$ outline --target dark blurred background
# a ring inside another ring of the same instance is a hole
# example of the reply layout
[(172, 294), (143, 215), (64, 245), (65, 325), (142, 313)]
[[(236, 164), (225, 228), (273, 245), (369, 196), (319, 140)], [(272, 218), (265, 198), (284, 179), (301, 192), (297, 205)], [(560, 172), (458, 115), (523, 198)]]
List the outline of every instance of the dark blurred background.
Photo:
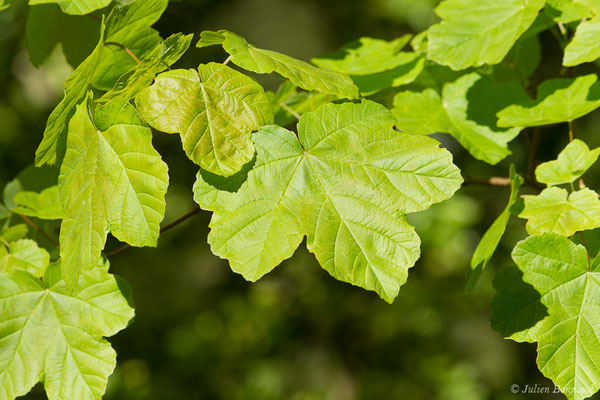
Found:
[[(452, 400), (564, 398), (556, 395), (511, 394), (511, 384), (553, 386), (537, 371), (535, 345), (506, 341), (489, 327), (489, 304), (494, 292), (491, 282), (495, 271), (512, 263), (509, 254), (515, 243), (525, 236), (523, 221), (513, 218), (491, 264), (472, 294), (463, 293), (470, 257), (481, 236), (504, 207), (509, 197), (508, 188), (466, 186), (452, 199), (409, 217), (423, 240), (422, 255), (392, 306), (373, 294), (331, 278), (302, 245), (295, 255), (257, 283), (250, 283), (230, 271), (227, 262), (212, 255), (206, 242), (210, 213), (204, 212), (160, 237), (158, 249), (131, 249), (111, 259), (111, 271), (126, 278), (133, 288), (137, 316), (129, 328), (110, 339), (118, 353), (118, 366), (109, 383), (105, 399), (193, 399), (272, 400), (431, 399)], [(420, 31), (436, 21), (433, 10), (437, 0), (173, 0), (162, 18), (155, 26), (164, 37), (174, 32), (199, 33), (206, 29), (230, 29), (245, 36), (251, 43), (307, 60), (363, 36), (392, 39), (406, 33)], [(58, 48), (45, 65), (36, 71), (29, 62), (24, 35), (27, 7), (21, 7), (0, 13), (0, 187), (32, 162), (48, 116), (62, 95), (63, 80), (72, 72)], [(172, 221), (193, 207), (191, 189), (197, 169), (184, 155), (177, 135), (156, 134), (154, 143), (169, 165), (171, 176), (166, 221)], [(448, 136), (438, 137), (451, 150), (464, 176), (508, 176), (508, 160), (493, 167), (473, 159)], [(565, 125), (544, 129), (540, 161), (552, 159), (567, 141)], [(208, 60), (223, 61), (226, 53), (216, 49), (191, 50), (176, 66), (191, 67)], [(512, 143), (513, 160), (521, 173), (528, 168), (523, 134)], [(593, 129), (595, 119), (589, 118), (577, 128), (591, 146), (600, 145)], [(542, 34), (545, 56), (551, 59), (557, 50), (553, 36)], [(274, 77), (257, 78), (271, 90), (280, 82)], [(45, 399), (40, 385), (27, 398)], [(598, 184), (598, 175), (585, 178), (591, 188)], [(111, 238), (106, 248), (115, 249), (120, 245)]]

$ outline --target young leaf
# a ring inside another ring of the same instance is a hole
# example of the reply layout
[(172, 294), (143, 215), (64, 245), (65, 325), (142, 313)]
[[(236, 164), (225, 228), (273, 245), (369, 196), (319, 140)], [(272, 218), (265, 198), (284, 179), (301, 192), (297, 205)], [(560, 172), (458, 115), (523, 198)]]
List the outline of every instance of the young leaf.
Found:
[(75, 68), (92, 52), (99, 38), (99, 22), (85, 16), (74, 16), (63, 13), (59, 7), (53, 4), (49, 4), (31, 7), (27, 18), (26, 33), (27, 45), (30, 59), (33, 65), (37, 67), (44, 63), (59, 42), (69, 64)]
[(481, 66), (485, 64), (496, 64), (501, 62), (516, 41), (531, 25), (544, 5), (546, 0), (504, 0), (500, 2), (496, 0), (445, 0), (436, 9), (436, 13), (444, 20), (428, 29), (428, 38), (427, 57), (432, 60), (456, 70), (464, 69), (471, 66)]
[(541, 372), (555, 382), (570, 400), (581, 400), (594, 394), (600, 387), (600, 341), (597, 333), (600, 329), (600, 321), (598, 317), (598, 307), (596, 299), (600, 296), (600, 272), (595, 269), (591, 271), (585, 248), (572, 242), (566, 238), (555, 234), (545, 234), (541, 236), (532, 236), (518, 243), (513, 252), (513, 258), (523, 274), (523, 281), (533, 286), (540, 296), (539, 302), (547, 309), (547, 316), (536, 324), (533, 335), (538, 344), (538, 355), (537, 362)]
[(563, 149), (556, 160), (543, 163), (536, 168), (535, 173), (537, 181), (549, 185), (557, 185), (572, 182), (577, 179), (587, 171), (597, 160), (600, 154), (600, 147), (590, 151), (586, 143), (578, 139), (575, 139)]
[(92, 83), (95, 88), (107, 91), (113, 88), (119, 77), (139, 63), (121, 46), (125, 47), (140, 59), (149, 54), (161, 41), (159, 33), (154, 29), (150, 28), (160, 17), (166, 8), (169, 0), (137, 0), (125, 5), (116, 5), (106, 20), (105, 41), (106, 45), (102, 51), (102, 55), (93, 77)]
[(101, 97), (97, 102), (107, 102), (119, 96), (128, 100), (133, 98), (142, 90), (151, 85), (154, 78), (157, 74), (167, 69), (181, 57), (186, 52), (190, 45), (193, 35), (184, 35), (180, 33), (171, 36), (161, 43), (139, 63), (134, 66), (119, 78), (112, 89)]
[(600, 58), (600, 45), (597, 40), (600, 36), (600, 15), (591, 20), (582, 22), (577, 28), (576, 32), (572, 40), (565, 49), (563, 64), (566, 66), (574, 66), (586, 62), (591, 62)]
[(498, 126), (505, 127), (525, 127), (545, 125), (575, 120), (591, 112), (600, 107), (600, 85), (595, 74), (591, 74), (571, 79), (554, 79), (543, 82), (538, 89), (538, 101), (530, 101), (526, 103), (510, 105), (498, 113)]
[(14, 201), (17, 206), (14, 211), (15, 213), (23, 215), (30, 216), (42, 219), (63, 219), (64, 213), (60, 199), (60, 193), (57, 185), (55, 185), (45, 189), (39, 193), (28, 191), (21, 191), (14, 196)]
[(600, 201), (596, 192), (587, 188), (568, 194), (567, 190), (556, 187), (551, 187), (542, 191), (540, 195), (534, 196), (530, 195), (524, 196), (524, 207), (518, 217), (528, 219), (526, 226), (527, 232), (531, 235), (546, 233), (554, 233), (569, 237), (578, 231), (593, 229), (600, 227)]
[(54, 3), (58, 4), (64, 13), (74, 15), (82, 15), (91, 13), (93, 11), (106, 7), (110, 4), (111, 0), (29, 0), (29, 5), (49, 4)]
[(68, 122), (71, 118), (75, 110), (76, 105), (84, 100), (94, 72), (99, 62), (102, 53), (104, 37), (104, 25), (102, 24), (99, 42), (93, 52), (79, 66), (65, 82), (65, 95), (63, 99), (52, 112), (48, 119), (42, 140), (36, 152), (35, 162), (37, 167), (47, 164), (54, 164), (63, 154)]
[(514, 165), (511, 165), (510, 171), (511, 189), (509, 200), (506, 207), (486, 232), (479, 243), (471, 259), (470, 266), (469, 276), (466, 288), (468, 292), (475, 286), (483, 270), (494, 253), (505, 231), (510, 215), (510, 208), (515, 204), (518, 199), (518, 195), (519, 189), (523, 182), (523, 178), (517, 174)]
[(153, 127), (167, 133), (180, 133), (184, 149), (191, 160), (206, 170), (224, 176), (229, 176), (237, 172), (254, 157), (254, 149), (251, 139), (251, 133), (260, 127), (273, 122), (273, 115), (271, 107), (262, 87), (250, 78), (222, 64), (211, 63), (198, 66), (198, 70), (174, 70), (158, 75), (154, 84), (140, 93), (136, 98), (136, 106), (141, 117)]
[(294, 85), (310, 91), (317, 91), (351, 99), (358, 97), (358, 90), (349, 77), (344, 73), (316, 67), (304, 62), (274, 51), (261, 49), (247, 43), (245, 39), (229, 31), (222, 30), (217, 32), (207, 31), (203, 32), (197, 46), (199, 48), (217, 44), (221, 44), (225, 51), (229, 53), (233, 62), (242, 68), (261, 74), (275, 72), (290, 80)]
[(583, 4), (578, 3), (578, 0), (546, 0), (546, 5), (543, 12), (555, 22), (564, 24), (581, 20), (585, 18), (589, 18), (592, 14), (589, 7)]
[[(41, 278), (44, 274), (49, 264), (50, 256), (48, 252), (44, 249), (39, 247), (35, 241), (28, 239), (21, 239), (11, 243), (6, 251), (0, 243), (0, 272), (26, 271), (36, 277)], [(4, 250), (5, 254), (1, 254)]]
[(398, 128), (409, 133), (428, 134), (438, 132), (446, 132), (456, 138), (473, 157), (494, 165), (510, 154), (506, 144), (519, 134), (521, 128), (501, 129), (496, 127), (496, 112), (515, 102), (525, 101), (526, 96), (519, 84), (497, 84), (489, 77), (474, 72), (459, 78), (456, 82), (446, 85), (443, 90), (443, 102), (433, 90), (427, 90), (421, 93), (401, 92), (394, 99), (394, 114), (397, 119)]
[(110, 344), (103, 337), (113, 335), (124, 328), (133, 316), (133, 310), (121, 293), (116, 279), (100, 268), (81, 276), (75, 289), (71, 291), (63, 281), (43, 283), (26, 272), (20, 272), (0, 275), (0, 330), (0, 398), (9, 399), (24, 395), (42, 378), (49, 400), (75, 399), (99, 400), (105, 390), (108, 377), (115, 367), (116, 355)]
[(399, 133), (393, 130), (394, 118), (386, 108), (373, 102), (366, 101), (359, 104), (327, 104), (303, 115), (298, 126), (299, 141), (294, 133), (277, 126), (262, 127), (253, 137), (257, 152), (255, 164), (235, 179), (244, 181), (239, 188), (231, 188), (232, 183), (199, 172), (194, 190), (196, 200), (203, 208), (214, 211), (209, 242), (214, 253), (229, 260), (233, 270), (254, 281), (291, 256), (306, 234), (308, 249), (315, 254), (321, 265), (334, 277), (376, 292), (386, 301), (391, 302), (406, 279), (408, 270), (418, 258), (420, 239), (406, 220), (404, 214), (425, 209), (452, 196), (462, 182), (459, 171), (452, 163), (450, 154), (430, 138)]
[(63, 273), (67, 284), (75, 284), (81, 271), (95, 267), (105, 243), (107, 231), (112, 232), (115, 237), (134, 246), (155, 246), (159, 235), (159, 225), (164, 216), (165, 206), (164, 198), (168, 184), (168, 174), (166, 165), (152, 146), (152, 135), (150, 130), (137, 115), (135, 109), (124, 99), (119, 98), (96, 109), (95, 121), (91, 121), (86, 102), (79, 105), (69, 127), (66, 152), (59, 178), (59, 187), (65, 215), (61, 226), (60, 241)]

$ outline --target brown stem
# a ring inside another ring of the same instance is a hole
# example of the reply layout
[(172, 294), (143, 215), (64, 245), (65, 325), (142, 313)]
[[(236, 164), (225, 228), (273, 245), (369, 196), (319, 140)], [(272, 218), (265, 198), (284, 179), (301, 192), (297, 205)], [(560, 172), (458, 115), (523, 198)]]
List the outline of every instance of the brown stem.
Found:
[(20, 217), (29, 225), (47, 239), (52, 245), (58, 249), (60, 249), (60, 247), (58, 243), (45, 232), (36, 225), (32, 220), (25, 216), (20, 214), (16, 214)]
[(130, 49), (120, 43), (109, 41), (103, 43), (108, 46), (109, 45), (113, 45), (119, 47), (125, 51), (138, 63), (142, 62), (141, 61)]
[[(463, 177), (464, 180), (463, 185), (480, 185), (489, 186), (506, 187), (511, 185), (511, 181), (509, 177), (491, 177), (487, 178), (475, 177)], [(540, 189), (544, 189), (544, 186), (535, 181), (525, 177), (525, 185), (533, 187)]]
[[(161, 233), (165, 232), (180, 224), (195, 215), (199, 213), (201, 209), (198, 205), (193, 208), (185, 214), (173, 221), (161, 227), (160, 232)], [(111, 252), (106, 255), (107, 258), (110, 258), (132, 247), (130, 246), (132, 245), (126, 244), (122, 246)]]

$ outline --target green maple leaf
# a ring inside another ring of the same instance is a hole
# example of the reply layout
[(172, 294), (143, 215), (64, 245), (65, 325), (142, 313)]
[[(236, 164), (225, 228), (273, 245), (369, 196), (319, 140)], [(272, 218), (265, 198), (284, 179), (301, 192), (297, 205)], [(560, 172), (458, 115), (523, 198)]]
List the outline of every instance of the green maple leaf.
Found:
[(22, 191), (17, 193), (13, 199), (17, 207), (15, 208), (14, 212), (22, 215), (31, 216), (42, 219), (63, 219), (64, 213), (60, 199), (60, 194), (57, 184), (41, 191), (40, 193), (29, 191)]
[(64, 13), (74, 15), (82, 15), (91, 13), (93, 11), (106, 7), (110, 4), (111, 0), (29, 0), (29, 4), (31, 5), (48, 4), (53, 3), (58, 4)]
[(118, 98), (97, 109), (93, 122), (89, 114), (87, 102), (80, 104), (69, 125), (67, 151), (60, 170), (59, 187), (64, 210), (64, 218), (61, 226), (60, 241), (63, 273), (68, 284), (75, 284), (81, 271), (95, 267), (109, 231), (118, 239), (135, 246), (155, 246), (159, 235), (159, 225), (164, 216), (165, 206), (164, 198), (168, 184), (167, 166), (153, 147), (151, 131), (138, 116), (134, 108), (124, 99)]
[(538, 89), (537, 101), (532, 101), (511, 105), (498, 112), (498, 126), (505, 127), (525, 127), (546, 125), (563, 122), (572, 121), (585, 115), (600, 107), (600, 85), (595, 74), (591, 74), (571, 79), (554, 79), (543, 82)]
[[(120, 76), (139, 63), (120, 46), (123, 46), (130, 50), (140, 60), (150, 53), (162, 41), (158, 32), (150, 26), (158, 20), (168, 5), (168, 0), (137, 0), (125, 5), (116, 5), (109, 15), (106, 20), (105, 43), (98, 65), (94, 72), (92, 83), (94, 87), (107, 91), (113, 87)], [(110, 43), (119, 43), (115, 45)]]
[(585, 247), (575, 244), (565, 237), (553, 233), (530, 237), (518, 243), (511, 255), (522, 273), (522, 281), (517, 273), (504, 274), (495, 284), (499, 293), (493, 303), (493, 321), (507, 333), (513, 333), (511, 337), (517, 341), (538, 341), (538, 355), (537, 362), (541, 372), (555, 383), (570, 400), (579, 400), (592, 396), (600, 387), (600, 341), (597, 333), (600, 329), (599, 308), (597, 300), (600, 296), (600, 272), (596, 266), (590, 267)]
[(39, 380), (43, 381), (49, 400), (76, 399), (87, 400), (100, 399), (105, 390), (108, 377), (116, 365), (116, 354), (110, 344), (103, 337), (113, 335), (124, 328), (133, 316), (133, 310), (121, 293), (116, 279), (102, 268), (87, 272), (81, 276), (74, 290), (69, 289), (65, 282), (59, 279), (61, 266), (49, 267), (43, 283), (27, 272), (0, 273), (0, 343), (0, 398), (9, 400), (27, 394)]
[(600, 58), (600, 46), (598, 43), (598, 39), (600, 36), (600, 15), (588, 21), (584, 21), (578, 26), (575, 34), (572, 40), (565, 49), (563, 64), (566, 66), (574, 66), (586, 62), (591, 62)]
[(197, 70), (174, 70), (158, 75), (153, 85), (137, 95), (136, 104), (140, 116), (153, 127), (167, 133), (180, 133), (184, 149), (190, 159), (208, 171), (228, 177), (240, 170), (242, 166), (250, 161), (255, 153), (250, 134), (260, 127), (273, 122), (273, 115), (269, 100), (266, 96), (262, 87), (250, 78), (222, 64), (210, 63), (206, 65), (200, 65)]
[(448, 133), (457, 139), (472, 156), (491, 164), (496, 164), (510, 154), (507, 144), (519, 134), (520, 128), (503, 129), (496, 126), (497, 119), (495, 114), (509, 104), (523, 101), (527, 98), (520, 84), (497, 84), (489, 77), (474, 73), (470, 73), (444, 86), (442, 98), (430, 88), (420, 93), (410, 92), (401, 92), (395, 96), (393, 113), (397, 120), (396, 126), (407, 133), (426, 134), (441, 132)]
[(193, 35), (184, 35), (179, 33), (171, 36), (163, 42), (158, 44), (150, 53), (117, 80), (113, 88), (102, 96), (98, 101), (101, 102), (106, 102), (118, 97), (122, 97), (126, 99), (134, 98), (140, 91), (151, 85), (156, 74), (166, 70), (180, 58), (188, 49), (192, 39)]
[(544, 190), (537, 196), (528, 195), (524, 196), (524, 207), (518, 217), (528, 219), (526, 227), (529, 234), (534, 235), (544, 233), (554, 233), (569, 237), (578, 231), (593, 229), (600, 227), (600, 201), (596, 192), (587, 188), (569, 194), (564, 188), (551, 187)]
[(303, 115), (298, 125), (298, 137), (292, 132), (277, 126), (262, 127), (253, 137), (257, 152), (255, 164), (248, 166), (234, 178), (226, 179), (199, 172), (194, 190), (196, 200), (202, 208), (214, 211), (210, 226), (209, 242), (214, 253), (229, 260), (232, 269), (250, 280), (256, 280), (290, 257), (306, 234), (308, 249), (315, 254), (322, 267), (338, 279), (375, 291), (386, 301), (391, 302), (406, 279), (408, 270), (418, 258), (420, 241), (412, 226), (406, 222), (405, 214), (426, 209), (432, 204), (449, 198), (460, 186), (462, 179), (449, 152), (438, 147), (439, 143), (431, 138), (400, 133), (393, 130), (394, 118), (386, 108), (373, 102), (365, 101), (359, 104), (327, 104)]
[(35, 162), (37, 167), (47, 164), (53, 164), (60, 159), (64, 150), (64, 142), (66, 138), (67, 125), (73, 114), (78, 103), (84, 100), (94, 72), (100, 60), (104, 44), (104, 24), (102, 24), (99, 42), (94, 50), (79, 66), (65, 82), (65, 95), (63, 99), (52, 112), (48, 119), (42, 140), (36, 152)]
[(230, 54), (232, 62), (244, 69), (262, 74), (275, 72), (290, 80), (294, 85), (310, 91), (317, 91), (351, 99), (358, 97), (358, 90), (346, 73), (316, 67), (305, 62), (274, 51), (262, 49), (249, 44), (244, 38), (229, 31), (222, 30), (217, 32), (207, 31), (203, 32), (197, 46), (201, 48), (212, 45), (222, 45), (225, 51)]
[(597, 160), (600, 154), (600, 148), (590, 150), (586, 143), (578, 139), (575, 139), (565, 147), (558, 156), (557, 160), (546, 162), (541, 164), (535, 169), (536, 181), (550, 185), (556, 185), (573, 182), (585, 173)]
[(20, 239), (9, 244), (8, 248), (0, 244), (0, 272), (26, 271), (34, 276), (39, 277), (43, 276), (49, 264), (50, 256), (48, 252), (44, 249), (39, 247), (36, 242), (30, 239)]
[(481, 66), (485, 64), (496, 64), (501, 62), (516, 41), (531, 25), (544, 5), (546, 0), (504, 0), (500, 2), (496, 0), (445, 0), (436, 9), (436, 13), (441, 17), (443, 21), (429, 28), (428, 33), (427, 57), (432, 60), (456, 70), (464, 69), (471, 66)]

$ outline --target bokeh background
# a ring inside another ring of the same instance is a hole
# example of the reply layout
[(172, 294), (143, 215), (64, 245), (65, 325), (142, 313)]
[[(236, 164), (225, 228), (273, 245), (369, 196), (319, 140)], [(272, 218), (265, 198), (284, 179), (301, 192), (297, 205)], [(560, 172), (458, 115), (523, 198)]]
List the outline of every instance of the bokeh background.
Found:
[[(250, 283), (230, 271), (227, 262), (212, 255), (206, 242), (210, 213), (204, 212), (161, 236), (157, 249), (131, 249), (111, 259), (111, 271), (127, 279), (133, 288), (137, 316), (129, 328), (110, 339), (118, 353), (118, 366), (109, 383), (106, 399), (190, 400), (195, 399), (267, 400), (437, 399), (441, 400), (520, 399), (559, 399), (560, 395), (514, 394), (509, 389), (512, 384), (553, 387), (535, 368), (535, 344), (518, 344), (504, 339), (489, 327), (489, 304), (494, 294), (492, 279), (497, 270), (512, 263), (509, 253), (516, 242), (525, 237), (524, 222), (513, 218), (488, 269), (472, 293), (463, 293), (469, 261), (477, 242), (508, 201), (508, 188), (466, 185), (453, 199), (409, 217), (423, 240), (422, 255), (392, 306), (370, 293), (331, 278), (302, 245), (295, 255), (257, 283)], [(164, 37), (174, 32), (197, 33), (207, 29), (230, 29), (245, 36), (251, 43), (307, 60), (363, 36), (392, 39), (406, 33), (420, 31), (436, 21), (433, 11), (435, 0), (173, 0), (156, 27)], [(0, 188), (31, 163), (49, 114), (62, 95), (63, 80), (72, 72), (59, 47), (44, 66), (36, 70), (29, 61), (24, 33), (27, 7), (19, 7), (0, 13)], [(157, 134), (153, 141), (169, 165), (171, 178), (166, 221), (172, 221), (193, 207), (191, 189), (197, 169), (184, 155), (177, 136)], [(437, 138), (452, 151), (465, 176), (508, 176), (508, 160), (493, 167), (474, 160), (445, 134)], [(544, 129), (539, 160), (553, 159), (568, 139), (565, 125)], [(192, 50), (175, 66), (190, 67), (209, 60), (222, 61), (226, 55), (217, 49)], [(556, 72), (561, 54), (551, 34), (541, 34), (548, 75)], [(578, 133), (592, 146), (600, 145), (595, 129), (598, 121), (592, 116), (578, 126)], [(511, 144), (518, 171), (528, 170), (524, 134)], [(256, 77), (269, 89), (275, 90), (279, 82), (275, 77)], [(40, 384), (27, 398), (45, 399)], [(591, 174), (585, 178), (590, 187), (597, 187), (599, 175)], [(115, 249), (120, 245), (111, 238), (106, 248)]]

